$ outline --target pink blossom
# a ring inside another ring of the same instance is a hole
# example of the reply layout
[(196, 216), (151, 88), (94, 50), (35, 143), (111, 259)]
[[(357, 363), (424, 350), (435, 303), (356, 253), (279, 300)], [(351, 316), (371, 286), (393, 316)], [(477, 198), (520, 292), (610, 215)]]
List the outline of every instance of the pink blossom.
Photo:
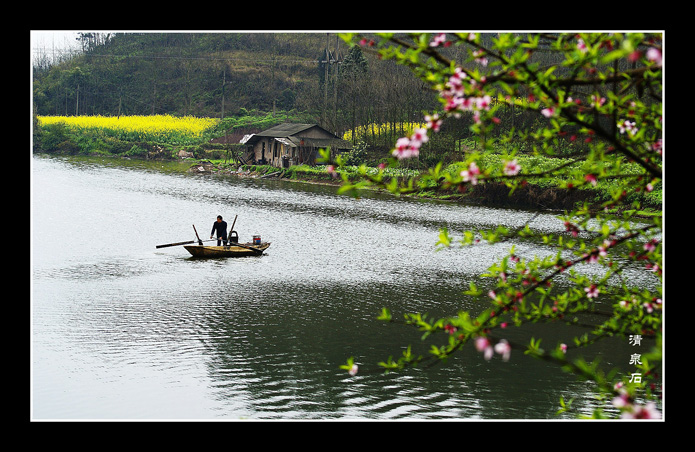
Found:
[(620, 306), (624, 309), (630, 309), (632, 306), (637, 304), (637, 299), (636, 301), (634, 297), (630, 300), (621, 300), (619, 303)]
[(604, 105), (606, 100), (605, 97), (600, 97), (596, 95), (591, 95), (592, 103), (597, 107)]
[(484, 352), (484, 358), (489, 361), (493, 355), (493, 348), (489, 340), (485, 337), (478, 337), (475, 341), (475, 346), (478, 352)]
[(426, 123), (427, 121), (427, 125), (426, 127), (434, 131), (434, 132), (438, 132), (442, 123), (442, 121), (436, 113), (431, 116), (426, 114), (425, 118)]
[(662, 143), (662, 139), (658, 139), (656, 142), (651, 145), (651, 149), (658, 154), (661, 155), (663, 154)]
[(661, 309), (661, 303), (662, 303), (661, 299), (656, 298), (658, 299), (655, 299), (651, 302), (647, 302), (643, 303), (643, 306), (648, 313), (652, 313), (655, 309)]
[(473, 56), (475, 57), (475, 61), (485, 67), (488, 63), (488, 59), (486, 58), (485, 57), (485, 52), (481, 50), (477, 50), (473, 52)]
[(584, 53), (587, 51), (587, 47), (586, 44), (583, 39), (579, 38), (577, 42), (577, 49)]
[(573, 237), (577, 237), (579, 232), (579, 230), (577, 226), (567, 221), (564, 224), (566, 228), (567, 231), (570, 231)]
[(650, 265), (652, 264), (647, 264), (646, 268), (653, 272), (654, 273), (661, 274), (661, 267), (657, 264)]
[(591, 183), (594, 186), (598, 185), (597, 184), (597, 177), (594, 175), (592, 174), (588, 174), (584, 176), (586, 181)]
[(467, 170), (463, 170), (460, 174), (465, 182), (471, 182), (471, 184), (476, 185), (478, 181), (477, 176), (481, 173), (475, 162), (471, 162)]
[(400, 160), (401, 159), (413, 157), (419, 155), (419, 148), (414, 148), (411, 144), (410, 139), (406, 137), (403, 137), (397, 140), (396, 147), (392, 153), (395, 156)]
[(354, 376), (356, 375), (358, 371), (358, 367), (357, 364), (353, 364), (351, 368), (349, 369), (348, 373), (350, 376)]
[(360, 40), (359, 45), (362, 46), (369, 46), (371, 47), (375, 45), (375, 44), (374, 40), (368, 40), (365, 38), (364, 38)]
[(648, 402), (643, 406), (637, 405), (633, 405), (630, 410), (623, 411), (622, 418), (627, 419), (661, 419), (661, 413), (658, 411), (654, 402)]
[(517, 175), (520, 171), (521, 168), (518, 164), (516, 159), (510, 161), (506, 161), (504, 167), (504, 173), (507, 175), (512, 176)]
[(408, 138), (404, 137), (398, 139), (396, 144), (396, 148), (400, 150), (404, 149), (409, 145), (410, 141)]
[(444, 91), (445, 94), (452, 97), (457, 96), (463, 96), (464, 94), (463, 80), (467, 78), (466, 73), (459, 67), (454, 68), (454, 74), (450, 77), (446, 85), (449, 89), (448, 91)]
[(489, 341), (486, 337), (480, 336), (475, 339), (475, 346), (477, 351), (484, 351), (487, 347), (491, 346)]
[[(465, 97), (464, 80), (468, 79), (467, 75), (460, 67), (456, 67), (453, 73), (440, 91), (439, 96), (445, 100), (445, 111), (457, 118), (460, 117), (460, 112), (469, 111), (473, 112), (475, 121), (479, 121), (480, 116), (479, 113), (483, 110), (490, 110), (492, 100), (489, 95)], [(474, 89), (477, 84), (475, 80), (470, 80), (469, 84)], [(437, 130), (439, 125), (437, 122)]]
[(411, 146), (416, 146), (419, 148), (421, 144), (427, 142), (428, 140), (427, 130), (423, 128), (418, 128), (420, 129), (415, 129), (413, 134), (411, 137)]
[(592, 284), (591, 286), (584, 289), (587, 294), (588, 299), (589, 298), (594, 298), (598, 297), (599, 293), (598, 287), (597, 286)]
[(436, 47), (446, 42), (446, 37), (445, 33), (438, 33), (432, 40), (429, 45), (432, 47)]
[(630, 136), (634, 136), (638, 130), (639, 129), (635, 127), (635, 122), (633, 121), (623, 120), (617, 124), (621, 134), (622, 134), (627, 132)]
[(505, 362), (509, 360), (511, 352), (511, 345), (505, 339), (501, 339), (500, 342), (495, 345), (494, 349), (497, 353), (502, 355), (502, 358)]
[(643, 245), (644, 250), (651, 252), (655, 251), (656, 247), (656, 244), (659, 242), (655, 239), (653, 239)]
[(619, 390), (620, 394), (620, 395), (613, 398), (612, 403), (616, 408), (625, 408), (631, 406), (631, 400), (629, 396), (625, 390), (623, 389)]
[(565, 343), (561, 343), (560, 346), (560, 350), (563, 352), (561, 353), (566, 353), (568, 348), (568, 347)]
[(548, 118), (555, 116), (556, 111), (554, 107), (549, 107), (542, 110), (541, 111), (542, 115)]
[(419, 151), (422, 144), (428, 141), (427, 129), (419, 128), (414, 131), (410, 138), (404, 137), (399, 139), (396, 144), (396, 148), (391, 153), (399, 159), (415, 157), (419, 156)]
[(598, 262), (599, 258), (607, 256), (607, 250), (611, 245), (609, 241), (605, 241), (601, 246), (598, 246), (596, 250), (591, 252), (588, 256), (589, 257), (588, 262), (590, 263), (594, 263)]
[(476, 107), (481, 110), (489, 110), (491, 103), (491, 98), (488, 94), (484, 96), (475, 98)]
[(454, 111), (453, 115), (456, 119), (460, 117), (460, 110), (462, 110), (461, 106), (464, 99), (460, 97), (446, 97), (447, 102), (445, 106), (445, 111), (450, 112)]
[(652, 47), (653, 48), (648, 49), (646, 53), (647, 60), (654, 62), (657, 66), (661, 66), (662, 64), (662, 54), (660, 50)]

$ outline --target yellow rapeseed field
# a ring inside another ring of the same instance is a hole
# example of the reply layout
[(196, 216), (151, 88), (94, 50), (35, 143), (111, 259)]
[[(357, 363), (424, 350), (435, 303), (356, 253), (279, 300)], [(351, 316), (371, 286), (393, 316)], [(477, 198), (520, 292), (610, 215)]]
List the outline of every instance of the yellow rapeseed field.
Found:
[[(372, 133), (377, 136), (386, 135), (393, 129), (395, 129), (396, 133), (405, 136), (412, 134), (416, 128), (422, 128), (426, 126), (424, 123), (406, 122), (393, 124), (392, 123), (384, 124), (378, 124), (374, 123), (360, 126), (355, 129), (355, 134), (358, 139), (372, 134)], [(347, 130), (343, 135), (343, 139), (350, 141), (352, 140), (352, 130)]]
[(74, 130), (96, 130), (112, 136), (117, 136), (124, 139), (172, 142), (201, 137), (204, 131), (214, 126), (219, 120), (214, 118), (176, 117), (168, 115), (134, 116), (38, 116), (40, 126), (61, 123)]

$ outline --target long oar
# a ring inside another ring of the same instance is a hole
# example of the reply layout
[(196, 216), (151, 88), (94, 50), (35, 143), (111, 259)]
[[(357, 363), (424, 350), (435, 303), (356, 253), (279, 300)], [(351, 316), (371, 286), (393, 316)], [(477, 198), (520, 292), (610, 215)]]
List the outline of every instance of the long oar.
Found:
[(237, 246), (248, 249), (254, 251), (255, 254), (260, 255), (263, 253), (263, 250), (258, 249), (254, 247), (238, 243), (232, 243), (234, 244), (230, 244), (230, 246)]
[(198, 240), (198, 244), (201, 245), (202, 245), (202, 241), (199, 236), (195, 227), (195, 225), (193, 225), (194, 230), (197, 238)]
[(173, 246), (183, 245), (188, 244), (195, 243), (195, 241), (185, 241), (183, 242), (171, 243), (169, 244), (157, 245), (156, 248), (161, 248)]
[[(195, 241), (186, 241), (182, 242), (172, 243), (169, 244), (157, 245), (156, 248), (161, 248), (174, 246), (190, 244), (195, 243)], [(210, 239), (212, 240), (199, 241), (199, 244), (203, 245), (202, 244), (203, 242), (207, 242), (216, 241), (216, 239)]]

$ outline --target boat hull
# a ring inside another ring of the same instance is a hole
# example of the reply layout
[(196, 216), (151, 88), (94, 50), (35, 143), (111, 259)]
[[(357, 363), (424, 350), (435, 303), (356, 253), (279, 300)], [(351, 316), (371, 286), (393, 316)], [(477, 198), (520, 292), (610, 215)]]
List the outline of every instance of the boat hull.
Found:
[[(249, 243), (244, 244), (246, 247), (232, 245), (226, 246), (187, 245), (183, 247), (194, 257), (208, 258), (231, 257), (239, 257), (259, 255), (270, 246), (270, 242), (264, 242), (259, 245), (254, 245)], [(245, 247), (253, 248), (252, 250)], [(253, 250), (261, 251), (259, 252)]]

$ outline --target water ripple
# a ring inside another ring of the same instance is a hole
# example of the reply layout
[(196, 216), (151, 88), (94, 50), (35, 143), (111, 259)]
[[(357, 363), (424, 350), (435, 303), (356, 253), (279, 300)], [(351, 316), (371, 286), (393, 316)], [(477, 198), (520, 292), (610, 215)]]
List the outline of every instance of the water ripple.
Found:
[[(401, 351), (404, 344), (419, 344), (421, 332), (384, 325), (375, 319), (383, 306), (397, 314), (418, 311), (441, 316), (480, 306), (462, 294), (471, 281), (484, 286), (478, 275), (508, 251), (513, 242), (434, 252), (439, 229), (446, 226), (452, 233), (468, 228), (524, 225), (534, 213), (418, 201), (371, 194), (359, 200), (335, 195), (335, 187), (309, 187), (272, 181), (240, 181), (182, 176), (102, 163), (74, 164), (68, 159), (39, 159), (32, 170), (34, 237), (41, 237), (47, 223), (53, 235), (32, 247), (32, 359), (35, 418), (380, 419), (472, 419), (553, 417), (560, 395), (584, 396), (588, 389), (538, 364), (515, 358), (509, 363), (486, 362), (471, 347), (444, 367), (398, 374), (362, 373), (350, 378), (338, 367), (353, 355), (363, 369)], [(273, 244), (262, 257), (221, 260), (192, 260), (181, 247), (156, 249), (154, 245), (194, 239), (193, 223), (204, 236), (218, 213), (231, 220), (238, 214), (236, 229), (243, 241), (258, 233)], [(554, 216), (541, 214), (531, 226), (544, 231), (563, 230)], [(610, 363), (630, 352), (620, 343), (611, 343), (604, 355)], [(518, 243), (515, 250), (524, 258), (543, 253), (537, 246)], [(105, 236), (94, 236), (94, 226), (104, 227)], [(560, 332), (542, 333), (554, 340)]]

